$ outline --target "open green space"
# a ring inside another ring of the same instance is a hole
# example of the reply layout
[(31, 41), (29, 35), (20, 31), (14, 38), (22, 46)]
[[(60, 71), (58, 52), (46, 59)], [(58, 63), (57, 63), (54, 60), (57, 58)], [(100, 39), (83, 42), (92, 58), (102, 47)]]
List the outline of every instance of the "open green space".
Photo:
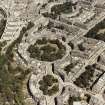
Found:
[[(9, 105), (13, 105), (13, 102), (15, 102), (15, 105), (24, 105), (23, 99), (24, 99), (22, 92), (22, 85), (25, 78), (29, 72), (29, 70), (24, 70), (18, 66), (15, 68), (14, 69), (11, 65), (11, 62), (7, 60), (9, 59), (5, 58), (7, 57), (3, 55), (1, 56), (0, 54), (0, 94), (2, 94), (2, 96), (4, 103), (3, 101), (4, 105), (5, 105), (5, 102), (9, 102), (11, 104)], [(18, 74), (20, 75), (17, 75)]]
[[(28, 69), (26, 69), (22, 67), (15, 62), (13, 58), (14, 58), (14, 49), (21, 41), (24, 35), (27, 31), (27, 29), (28, 31), (31, 27), (32, 29), (33, 23), (29, 22), (27, 26), (28, 27), (23, 27), (21, 31), (20, 32), (20, 36), (9, 45), (7, 49), (5, 54), (1, 54), (1, 52), (0, 53), (0, 100), (3, 105), (6, 105), (6, 101), (7, 103), (8, 101), (9, 105), (25, 105), (24, 100), (23, 87), (23, 83), (26, 78), (30, 72), (30, 70)], [(0, 52), (2, 49), (2, 48), (6, 43), (4, 42), (2, 43), (0, 43)]]

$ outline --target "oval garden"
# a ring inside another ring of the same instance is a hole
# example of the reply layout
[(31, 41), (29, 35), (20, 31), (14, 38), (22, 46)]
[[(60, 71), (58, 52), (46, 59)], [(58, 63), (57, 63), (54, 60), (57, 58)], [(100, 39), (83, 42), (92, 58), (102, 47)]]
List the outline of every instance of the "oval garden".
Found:
[(61, 42), (57, 39), (52, 39), (54, 40), (46, 39), (45, 37), (41, 39), (38, 39), (34, 44), (29, 46), (27, 50), (30, 54), (30, 57), (33, 58), (34, 58), (41, 61), (46, 61), (50, 62), (60, 59), (64, 56), (66, 51), (66, 47), (61, 43), (63, 42)]

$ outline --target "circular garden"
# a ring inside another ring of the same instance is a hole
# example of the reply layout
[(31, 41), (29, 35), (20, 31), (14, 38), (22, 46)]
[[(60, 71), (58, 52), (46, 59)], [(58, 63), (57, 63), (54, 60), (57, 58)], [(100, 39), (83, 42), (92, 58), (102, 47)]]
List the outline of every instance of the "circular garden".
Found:
[(50, 62), (60, 59), (65, 55), (66, 49), (64, 45), (57, 39), (52, 39), (54, 40), (50, 39), (52, 40), (48, 39), (47, 40), (44, 36), (42, 39), (38, 39), (34, 44), (29, 46), (27, 50), (30, 54), (30, 57), (33, 58), (34, 58), (41, 61), (46, 61)]
[(39, 85), (40, 85), (39, 89), (43, 92), (44, 95), (47, 95), (52, 96), (52, 95), (57, 93), (59, 90), (58, 78), (57, 80), (54, 76), (50, 75), (45, 75), (47, 76), (43, 76), (43, 79), (39, 81)]

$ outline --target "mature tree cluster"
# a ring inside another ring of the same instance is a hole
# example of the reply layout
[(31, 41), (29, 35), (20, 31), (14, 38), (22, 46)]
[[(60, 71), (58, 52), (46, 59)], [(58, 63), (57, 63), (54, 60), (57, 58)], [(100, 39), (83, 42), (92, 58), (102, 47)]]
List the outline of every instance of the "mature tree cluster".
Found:
[(51, 11), (55, 13), (55, 14), (66, 13), (71, 13), (72, 11), (72, 3), (70, 2), (66, 2), (66, 3), (53, 6), (51, 9)]
[(3, 19), (1, 19), (0, 22), (0, 39), (1, 37), (4, 32), (6, 25), (7, 20)]
[(49, 95), (50, 96), (58, 92), (59, 91), (59, 87), (58, 80), (51, 75), (47, 75), (42, 78), (44, 79), (39, 81), (40, 88), (39, 86), (40, 90), (42, 90), (43, 94), (45, 95)]
[(30, 57), (33, 58), (35, 58), (42, 61), (53, 61), (59, 59), (60, 59), (64, 56), (66, 48), (63, 46), (61, 42), (60, 43), (58, 39), (54, 40), (48, 40), (50, 39), (47, 40), (46, 38), (42, 38), (42, 39), (37, 40), (35, 44), (34, 42), (34, 45), (30, 45), (27, 51), (30, 53)]
[(64, 68), (64, 70), (68, 75), (69, 73), (70, 72), (74, 72), (72, 70), (77, 64), (77, 62), (72, 62), (74, 63), (71, 63)]
[(99, 40), (105, 41), (105, 20), (104, 20), (98, 24), (85, 35), (87, 37), (93, 38)]
[(79, 44), (78, 43), (78, 47), (80, 51), (85, 51), (86, 48), (83, 46), (83, 43)]
[(69, 97), (67, 104), (63, 104), (66, 105), (73, 105), (74, 101), (81, 101), (81, 98), (80, 97), (70, 96)]
[(71, 47), (72, 51), (74, 48), (74, 44), (71, 42), (70, 42), (67, 44)]
[(93, 66), (89, 65), (86, 67), (86, 71), (81, 74), (76, 80), (76, 81), (73, 82), (78, 86), (82, 88), (89, 88), (90, 84), (90, 82), (91, 82), (94, 75), (95, 70), (94, 70)]

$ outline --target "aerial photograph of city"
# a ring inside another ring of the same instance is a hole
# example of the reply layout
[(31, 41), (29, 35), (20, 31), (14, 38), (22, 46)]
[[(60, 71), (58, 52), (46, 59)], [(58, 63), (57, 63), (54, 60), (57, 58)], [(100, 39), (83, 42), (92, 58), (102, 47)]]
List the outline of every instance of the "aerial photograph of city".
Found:
[(105, 105), (105, 0), (0, 0), (0, 105)]

